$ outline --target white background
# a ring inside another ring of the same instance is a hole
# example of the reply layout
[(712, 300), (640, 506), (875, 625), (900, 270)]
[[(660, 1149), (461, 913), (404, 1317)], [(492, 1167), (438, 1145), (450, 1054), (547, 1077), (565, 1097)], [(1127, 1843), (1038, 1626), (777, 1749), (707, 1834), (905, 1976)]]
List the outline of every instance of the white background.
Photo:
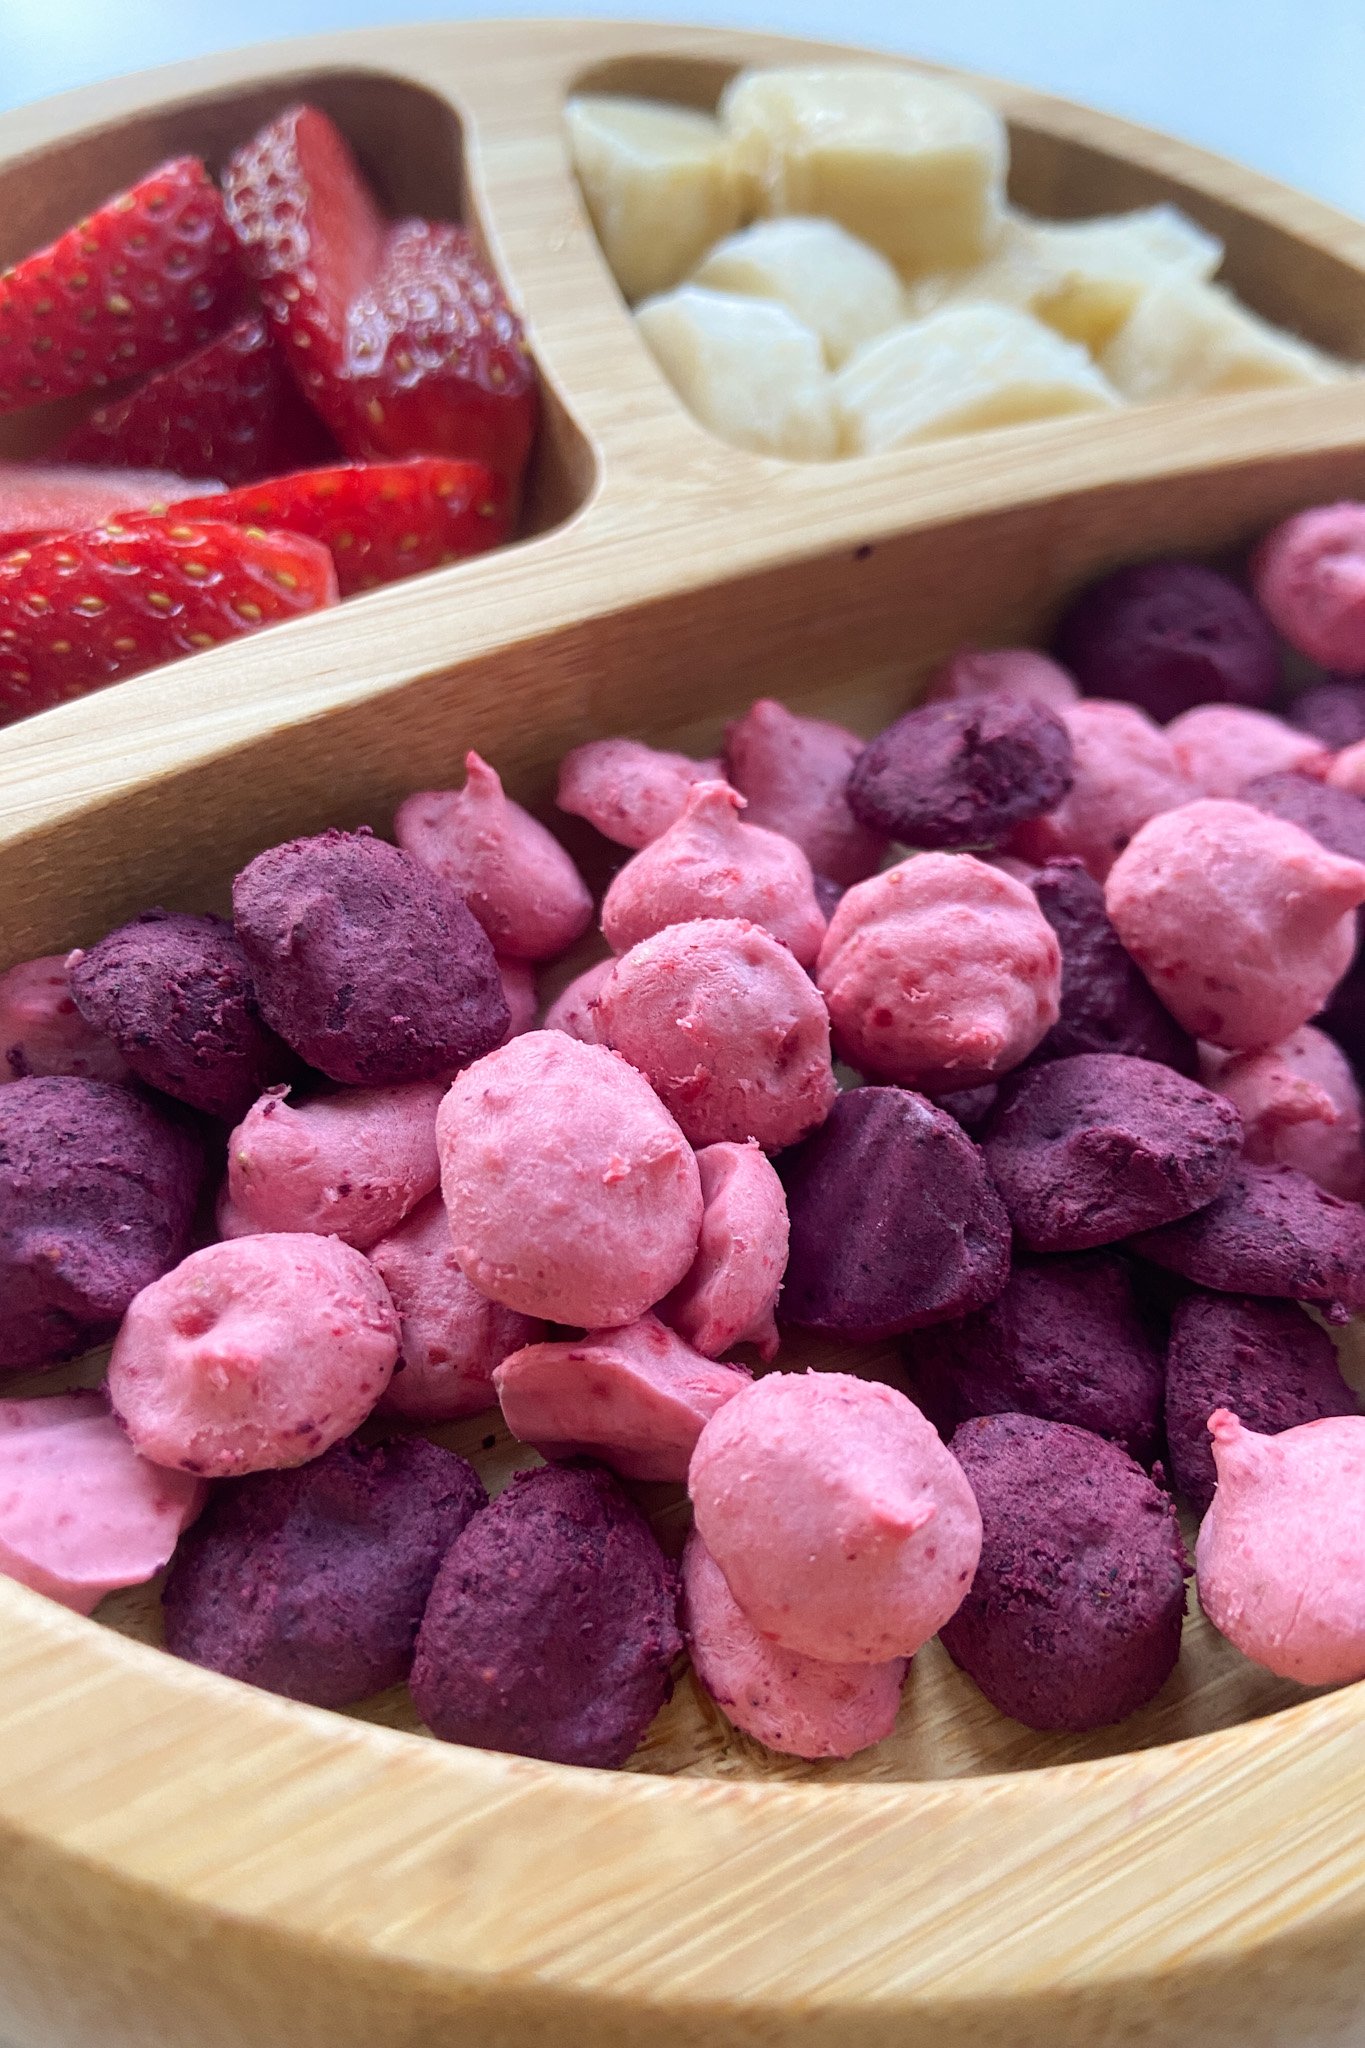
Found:
[(383, 21), (546, 14), (687, 19), (866, 42), (990, 72), (1082, 100), (1187, 137), (1365, 215), (1365, 0), (948, 0), (936, 7), (922, 0), (621, 0), (490, 0), (462, 5), (459, 0), (0, 0), (0, 108), (151, 64), (278, 36)]

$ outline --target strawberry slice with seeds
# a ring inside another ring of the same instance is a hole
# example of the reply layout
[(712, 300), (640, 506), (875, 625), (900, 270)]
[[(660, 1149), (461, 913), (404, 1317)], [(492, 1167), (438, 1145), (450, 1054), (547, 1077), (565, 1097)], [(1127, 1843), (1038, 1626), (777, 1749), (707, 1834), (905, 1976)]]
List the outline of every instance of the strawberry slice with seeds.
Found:
[(221, 490), (217, 482), (199, 481), (154, 469), (88, 469), (72, 467), (0, 463), (0, 557), (53, 530), (69, 531), (100, 526), (117, 515), (137, 512), (164, 513), (170, 504), (194, 498), (196, 516), (202, 512), (204, 498)]
[[(436, 457), (389, 464), (341, 466), (272, 479), (213, 498), (210, 517), (307, 535), (328, 545), (334, 558), (342, 597), (451, 563), (504, 543), (511, 532), (510, 494), (506, 482), (481, 464)], [(195, 506), (172, 506), (169, 513), (195, 515)]]
[(172, 470), (187, 478), (215, 478), (233, 486), (328, 459), (336, 449), (322, 422), (300, 396), (264, 316), (251, 312), (185, 359), (154, 373), (131, 393), (98, 408), (58, 448), (59, 459), (80, 464), (106, 464)]
[(387, 226), (347, 146), (331, 122), (314, 108), (290, 108), (232, 157), (223, 176), (226, 213), (301, 388), (350, 456), (379, 460), (439, 453), (482, 461), (515, 483), (526, 464), (539, 411), (535, 375), (520, 323), (467, 229), (415, 220)]
[(336, 602), (337, 589), (331, 557), (322, 545), (297, 534), (265, 533), (211, 520), (132, 519), (91, 531), (53, 534), (0, 560), (0, 723), (6, 723), (176, 658)]
[(200, 159), (172, 160), (105, 204), (49, 245), (0, 274), (0, 412), (144, 375), (202, 345), (242, 306), (243, 286), (220, 194)]

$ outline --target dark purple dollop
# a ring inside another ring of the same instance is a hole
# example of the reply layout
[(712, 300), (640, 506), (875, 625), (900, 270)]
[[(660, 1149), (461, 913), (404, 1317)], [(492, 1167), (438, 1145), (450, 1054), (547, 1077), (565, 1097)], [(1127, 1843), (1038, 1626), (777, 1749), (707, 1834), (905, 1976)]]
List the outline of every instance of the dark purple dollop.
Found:
[(181, 1540), (163, 1593), (167, 1648), (180, 1657), (288, 1697), (321, 1706), (342, 1707), (403, 1681), (409, 1671), (419, 1626), (439, 1565), (453, 1541), (486, 1504), (486, 1491), (470, 1463), (415, 1435), (369, 1445), (345, 1438), (313, 1462), (286, 1471), (266, 1471), (215, 1486), (203, 1515)]
[(1173, 1501), (1117, 1446), (1081, 1429), (1024, 1415), (1008, 1414), (969, 1420), (957, 1430), (950, 1445), (975, 1493), (983, 1520), (983, 1549), (971, 1590), (940, 1636), (945, 1649), (998, 1710), (1031, 1728), (1080, 1732), (1120, 1722), (1155, 1697), (1177, 1663), (1185, 1600), (1185, 1557)]
[(1010, 1224), (978, 1150), (953, 1117), (911, 1090), (870, 1086), (843, 1092), (822, 1127), (776, 1160), (787, 1192), (791, 1246), (778, 1315), (788, 1324), (822, 1330), (858, 1341), (873, 1341), (970, 1312), (996, 1297), (1009, 1275)]
[(1199, 704), (1219, 701), (1265, 708), (1274, 700), (1282, 661), (1276, 636), (1260, 609), (1239, 585), (1206, 565), (1183, 559), (1164, 559), (1122, 567), (1104, 576), (1084, 590), (1062, 617), (1054, 638), (1054, 654), (1074, 674), (1084, 694), (1133, 702), (1162, 724)]
[(1365, 679), (1352, 677), (1330, 677), (1310, 685), (1294, 697), (1284, 715), (1289, 723), (1321, 740), (1326, 747), (1337, 750), (1365, 739)]
[(1256, 1166), (1239, 1158), (1217, 1197), (1199, 1212), (1134, 1237), (1132, 1249), (1150, 1261), (1212, 1290), (1318, 1303), (1333, 1320), (1343, 1320), (1365, 1309), (1365, 1213), (1360, 1204), (1332, 1196), (1303, 1174), (1285, 1166)]
[(1195, 1042), (1171, 1017), (1121, 942), (1105, 910), (1103, 890), (1078, 859), (1050, 859), (1031, 883), (1041, 911), (1058, 938), (1062, 959), (1060, 1016), (1032, 1056), (1031, 1065), (1087, 1053), (1117, 1053), (1165, 1064), (1188, 1076), (1198, 1071)]
[(421, 1628), (411, 1680), (414, 1701), (427, 1726), (442, 1739), (565, 1763), (614, 1768), (626, 1762), (671, 1691), (671, 1665), (683, 1646), (676, 1618), (678, 1578), (641, 1513), (608, 1473), (591, 1465), (555, 1465), (520, 1474), (452, 1546), (438, 1574)]
[(1241, 1117), (1229, 1102), (1191, 1079), (1150, 1061), (1123, 1055), (1087, 1054), (1032, 1068), (1007, 1080), (982, 1140), (986, 1160), (1022, 1244), (1037, 1252), (1077, 1251), (1112, 1243), (1200, 1209), (1218, 1195), (1239, 1153), (1243, 1135)]
[(204, 1166), (203, 1141), (184, 1115), (123, 1086), (74, 1077), (29, 1078), (0, 1087), (0, 1371), (32, 1370), (66, 1360), (113, 1335), (133, 1296), (174, 1267), (187, 1254)]
[(333, 830), (269, 848), (237, 875), (233, 891), (234, 917), (266, 1022), (309, 1064), (339, 1083), (379, 1085), (445, 1076), (494, 1048), (506, 1033), (511, 1018), (490, 941), (455, 890), (401, 850), (369, 834)]
[(995, 1302), (970, 1316), (917, 1333), (905, 1343), (911, 1395), (947, 1439), (961, 1423), (974, 1416), (1016, 1412), (1072, 1424), (1115, 1442), (1148, 1467), (1158, 1452), (1163, 1384), (1162, 1358), (1137, 1303), (1130, 1264), (1114, 1253), (1099, 1251), (1052, 1258), (1016, 1257), (1007, 1287)]
[(1357, 1413), (1356, 1398), (1342, 1377), (1330, 1337), (1296, 1303), (1201, 1292), (1190, 1292), (1174, 1309), (1167, 1361), (1165, 1420), (1171, 1474), (1176, 1490), (1201, 1518), (1213, 1499), (1217, 1476), (1207, 1424), (1214, 1409), (1228, 1407), (1248, 1428), (1268, 1436), (1316, 1419)]
[(1065, 723), (1045, 705), (1000, 694), (975, 700), (934, 702), (911, 709), (870, 742), (856, 760), (848, 784), (848, 804), (861, 822), (910, 846), (929, 850), (998, 845), (1013, 826), (1053, 808), (1066, 794), (1072, 782), (1072, 745)]

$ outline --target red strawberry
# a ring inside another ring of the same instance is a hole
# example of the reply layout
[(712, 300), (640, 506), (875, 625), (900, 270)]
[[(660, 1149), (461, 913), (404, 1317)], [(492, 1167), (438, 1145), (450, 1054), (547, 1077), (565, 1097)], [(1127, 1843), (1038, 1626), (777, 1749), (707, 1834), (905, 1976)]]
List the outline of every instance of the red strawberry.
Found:
[[(506, 542), (511, 528), (508, 486), (483, 465), (435, 457), (398, 463), (337, 467), (275, 478), (213, 498), (210, 517), (303, 534), (326, 543), (334, 556), (342, 596), (448, 564)], [(197, 516), (194, 506), (171, 507), (169, 511)]]
[(328, 459), (335, 447), (321, 422), (301, 398), (263, 315), (251, 312), (202, 348), (149, 378), (134, 391), (97, 409), (57, 450), (61, 459), (75, 463), (135, 465), (175, 470), (190, 478), (215, 477), (232, 486)]
[(242, 303), (243, 287), (219, 193), (199, 159), (183, 158), (168, 162), (48, 245), (0, 274), (0, 412), (138, 376), (178, 358), (209, 339)]
[(338, 593), (331, 558), (318, 543), (290, 534), (268, 534), (197, 518), (193, 521), (142, 518), (86, 532), (53, 534), (0, 560), (0, 723), (5, 723), (198, 650), (335, 602)]
[(143, 511), (163, 513), (169, 504), (191, 498), (198, 500), (193, 516), (202, 514), (204, 497), (221, 489), (215, 482), (193, 482), (184, 477), (157, 470), (124, 470), (34, 466), (0, 462), (0, 557), (53, 530), (71, 531), (100, 526), (115, 515)]
[(298, 106), (272, 122), (230, 160), (223, 178), (226, 212), (267, 311), (285, 340), (293, 375), (349, 455), (379, 459), (426, 453), (477, 458), (516, 482), (527, 460), (539, 407), (535, 377), (520, 324), (466, 229), (414, 220), (387, 227), (343, 139), (323, 114)]

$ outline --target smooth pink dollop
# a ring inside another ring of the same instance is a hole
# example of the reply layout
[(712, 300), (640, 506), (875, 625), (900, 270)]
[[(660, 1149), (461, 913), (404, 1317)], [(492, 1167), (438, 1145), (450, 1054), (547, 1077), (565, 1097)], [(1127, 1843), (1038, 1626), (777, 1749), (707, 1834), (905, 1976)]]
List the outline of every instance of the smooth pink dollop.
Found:
[(686, 1479), (691, 1456), (703, 1426), (720, 1407), (752, 1383), (742, 1368), (718, 1364), (698, 1353), (651, 1313), (617, 1330), (589, 1331), (579, 1340), (535, 1344), (505, 1357), (493, 1375), (505, 1422), (513, 1435), (551, 1459), (591, 1456), (630, 1480), (680, 1483)]
[(1200, 1080), (1235, 1104), (1244, 1122), (1244, 1155), (1256, 1164), (1290, 1166), (1305, 1174), (1330, 1193), (1349, 1200), (1365, 1199), (1365, 1153), (1362, 1149), (1362, 1100), (1350, 1063), (1332, 1038), (1307, 1024), (1279, 1044), (1264, 1051), (1230, 1054), (1208, 1045), (1200, 1046)]
[(786, 836), (740, 820), (745, 799), (725, 781), (697, 784), (676, 823), (624, 865), (607, 890), (602, 907), (602, 931), (614, 951), (622, 953), (666, 926), (708, 918), (745, 918), (768, 929), (805, 967), (814, 964), (826, 924), (815, 897), (811, 864), (802, 850)]
[(1324, 778), (1329, 784), (1352, 795), (1365, 798), (1365, 741), (1360, 741), (1344, 748), (1332, 758)]
[(1355, 908), (1365, 900), (1365, 865), (1335, 856), (1299, 827), (1238, 802), (1207, 798), (1154, 818), (1139, 831), (1108, 877), (1105, 894), (1108, 913), (1123, 943), (1165, 1005), (1190, 1034), (1230, 1050), (1259, 1050), (1285, 1039), (1318, 1012), (1352, 960), (1356, 943)]
[(443, 1190), (459, 1265), (480, 1292), (523, 1313), (589, 1329), (612, 1328), (634, 1321), (678, 1283), (694, 1261), (702, 1215), (702, 1196), (696, 1160), (681, 1130), (640, 1073), (606, 1047), (585, 1045), (557, 1030), (525, 1034), (464, 1070), (449, 1089), (436, 1120)]
[(738, 1606), (723, 1574), (695, 1528), (687, 1539), (682, 1562), (683, 1623), (696, 1680), (736, 1727), (774, 1751), (809, 1759), (848, 1757), (883, 1740), (894, 1728), (908, 1663), (902, 1656), (880, 1663), (829, 1663), (782, 1648), (761, 1635)]
[(693, 1456), (688, 1482), (697, 1527), (743, 1611), (762, 1635), (802, 1654), (833, 1662), (879, 1663), (911, 1655), (953, 1615), (970, 1587), (981, 1549), (981, 1516), (966, 1477), (921, 1411), (895, 1388), (837, 1373), (771, 1374), (735, 1397), (706, 1424)]
[(1235, 704), (1210, 703), (1197, 706), (1170, 721), (1164, 729), (1183, 774), (1201, 795), (1212, 798), (1235, 798), (1246, 784), (1264, 775), (1287, 771), (1306, 773), (1325, 772), (1331, 757), (1320, 741), (1268, 713)]
[(660, 1306), (657, 1313), (703, 1355), (718, 1357), (738, 1343), (753, 1343), (765, 1361), (771, 1361), (780, 1346), (774, 1313), (789, 1255), (789, 1222), (785, 1191), (775, 1168), (756, 1144), (723, 1142), (708, 1146), (697, 1154), (704, 1208), (697, 1258), (684, 1280)]
[(152, 1464), (137, 1453), (98, 1393), (81, 1392), (0, 1404), (0, 1573), (82, 1614), (90, 1614), (107, 1592), (147, 1582), (169, 1561), (179, 1536), (200, 1511), (208, 1491), (200, 1479)]
[(503, 1043), (533, 1028), (538, 1007), (538, 996), (534, 969), (528, 961), (497, 955), (496, 960), (498, 973), (509, 1008), (509, 1025)]
[(641, 742), (622, 737), (587, 742), (569, 751), (561, 760), (556, 803), (560, 809), (585, 819), (611, 841), (637, 851), (651, 843), (679, 819), (691, 790), (699, 783), (724, 779), (724, 764), (717, 758), (697, 760), (680, 753), (655, 749)]
[(760, 698), (742, 719), (726, 725), (725, 748), (729, 779), (747, 800), (746, 823), (780, 832), (804, 849), (813, 870), (846, 887), (876, 872), (890, 842), (861, 823), (851, 812), (845, 794), (852, 766), (866, 744), (855, 732), (829, 721), (796, 715), (772, 698)]
[(1219, 1408), (1208, 1419), (1219, 1483), (1198, 1535), (1196, 1557), (1197, 1593), (1206, 1616), (1244, 1655), (1278, 1675), (1306, 1685), (1342, 1684), (1365, 1678), (1365, 1416), (1323, 1418), (1267, 1437), (1245, 1428), (1234, 1414)]
[(616, 963), (613, 958), (595, 964), (574, 978), (547, 1008), (542, 1024), (543, 1029), (560, 1031), (581, 1042), (590, 1044), (599, 1042), (595, 1008), (597, 996)]
[(980, 1086), (1013, 1068), (1035, 1048), (1060, 1015), (1061, 957), (1057, 939), (1026, 885), (971, 855), (926, 852), (851, 888), (836, 907), (819, 958), (817, 979), (829, 1009), (836, 1053), (867, 1078), (942, 1093)]
[(1072, 676), (1055, 661), (1033, 649), (1021, 647), (982, 649), (961, 648), (930, 675), (925, 686), (924, 700), (972, 700), (995, 695), (1040, 702), (1058, 709), (1072, 706), (1080, 695)]
[(1329, 669), (1354, 674), (1365, 671), (1365, 504), (1348, 501), (1309, 509), (1286, 520), (1263, 540), (1252, 561), (1252, 580), (1256, 598), (1284, 639), (1301, 654)]
[(71, 1076), (117, 1083), (130, 1079), (129, 1071), (113, 1044), (90, 1026), (78, 1012), (71, 994), (66, 955), (53, 955), (19, 963), (0, 976), (0, 1084), (32, 1077)]
[(404, 800), (394, 817), (394, 832), (399, 846), (460, 893), (500, 954), (519, 959), (550, 959), (565, 951), (591, 925), (593, 909), (591, 894), (566, 850), (529, 812), (506, 797), (498, 774), (473, 750), (466, 757), (466, 784), (462, 791), (420, 791)]
[(593, 1014), (599, 1042), (615, 1049), (645, 1076), (694, 1146), (753, 1138), (768, 1151), (782, 1151), (825, 1119), (838, 1093), (832, 1069), (829, 1018), (823, 998), (787, 948), (758, 924), (738, 919), (705, 919), (667, 926), (622, 954), (598, 992)]
[(454, 1421), (497, 1406), (492, 1372), (509, 1353), (543, 1338), (544, 1323), (487, 1299), (467, 1280), (456, 1261), (448, 1217), (440, 1194), (432, 1194), (394, 1231), (372, 1246), (368, 1255), (391, 1295), (400, 1323), (399, 1363), (379, 1404), (379, 1411), (426, 1423)]
[(348, 1089), (292, 1106), (287, 1086), (271, 1089), (259, 1098), (228, 1140), (227, 1206), (219, 1211), (223, 1236), (270, 1232), (315, 1232), (334, 1235), (363, 1250), (394, 1229), (438, 1184), (440, 1171), (436, 1140), (436, 1112), (445, 1091), (445, 1082), (419, 1082), (372, 1089)]
[(115, 1414), (137, 1450), (155, 1462), (212, 1478), (304, 1465), (359, 1426), (386, 1390), (399, 1352), (399, 1317), (378, 1273), (361, 1253), (335, 1237), (279, 1232), (216, 1243), (194, 1253), (134, 1298), (115, 1342), (108, 1370), (108, 1390)]
[(1073, 783), (1066, 797), (1052, 811), (1014, 827), (1007, 850), (1040, 866), (1050, 858), (1073, 856), (1081, 859), (1097, 880), (1103, 882), (1111, 865), (1139, 828), (1154, 816), (1190, 801), (1198, 793), (1183, 772), (1169, 737), (1143, 712), (1130, 704), (1094, 698), (1056, 707), (1073, 743)]

